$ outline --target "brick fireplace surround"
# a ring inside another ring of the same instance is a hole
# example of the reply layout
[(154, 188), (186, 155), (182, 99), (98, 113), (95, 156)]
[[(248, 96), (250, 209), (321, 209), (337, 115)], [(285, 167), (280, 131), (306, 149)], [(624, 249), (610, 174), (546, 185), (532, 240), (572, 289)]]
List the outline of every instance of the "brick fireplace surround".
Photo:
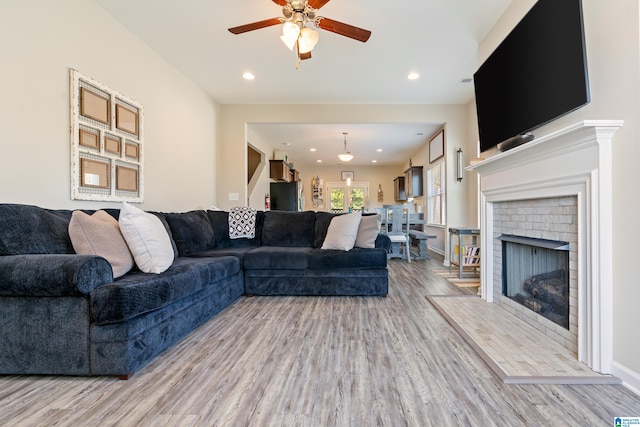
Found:
[[(571, 296), (570, 330), (563, 330), (545, 319), (541, 320), (529, 313), (518, 313), (518, 317), (533, 324), (549, 336), (577, 353), (577, 358), (595, 371), (605, 374), (611, 374), (613, 323), (612, 281), (612, 211), (611, 144), (613, 135), (623, 121), (584, 121), (552, 133), (468, 167), (467, 170), (478, 172), (480, 181), (481, 245), (481, 297), (488, 302), (501, 304), (513, 312), (526, 310), (511, 308), (499, 292), (501, 279), (497, 263), (501, 263), (501, 245), (495, 243), (505, 225), (502, 206), (521, 203), (526, 212), (534, 212), (537, 204), (555, 200), (552, 205), (576, 205), (570, 215), (572, 224), (567, 224), (567, 214), (552, 209), (556, 214), (542, 212), (540, 222), (547, 224), (551, 234), (544, 235), (544, 230), (533, 230), (528, 224), (531, 220), (514, 215), (523, 221), (519, 234), (551, 239), (566, 240), (557, 237), (565, 233), (578, 233), (572, 242), (570, 265)], [(509, 221), (507, 227), (518, 230), (520, 226)]]

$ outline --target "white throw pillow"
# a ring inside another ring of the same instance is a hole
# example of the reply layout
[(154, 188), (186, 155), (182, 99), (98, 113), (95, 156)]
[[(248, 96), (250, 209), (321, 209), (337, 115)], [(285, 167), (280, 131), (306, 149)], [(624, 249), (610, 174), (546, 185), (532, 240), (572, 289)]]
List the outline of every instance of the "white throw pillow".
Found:
[(324, 242), (323, 241), (322, 249), (334, 249), (348, 251), (354, 247), (361, 219), (361, 213), (359, 212), (336, 216), (331, 219)]
[(368, 215), (361, 218), (356, 240), (354, 246), (361, 248), (375, 248), (375, 241), (380, 231), (382, 219), (380, 213), (375, 215)]
[(120, 231), (118, 221), (106, 212), (102, 210), (97, 211), (91, 216), (82, 211), (76, 210), (72, 214), (68, 229), (69, 235), (75, 252), (80, 255), (96, 255), (105, 258), (111, 265), (114, 278), (120, 277), (132, 269), (134, 261), (127, 244)]
[(125, 202), (124, 203), (120, 212), (119, 221), (120, 229), (127, 243), (137, 265), (140, 270), (147, 273), (161, 273), (165, 271), (172, 265), (174, 258), (174, 253), (170, 238), (160, 219), (154, 215), (143, 211)]

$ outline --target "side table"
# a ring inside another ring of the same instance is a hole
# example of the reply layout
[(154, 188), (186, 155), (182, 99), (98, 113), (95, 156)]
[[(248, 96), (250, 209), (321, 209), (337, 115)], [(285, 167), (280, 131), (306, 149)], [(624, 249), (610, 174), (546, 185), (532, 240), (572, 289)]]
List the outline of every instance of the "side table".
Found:
[[(450, 252), (449, 256), (450, 264), (449, 269), (451, 275), (454, 264), (459, 267), (459, 278), (462, 279), (464, 275), (464, 267), (473, 267), (473, 276), (477, 276), (477, 268), (480, 267), (480, 248), (478, 242), (480, 234), (480, 230), (476, 228), (455, 228), (451, 227), (449, 230), (449, 244)], [(471, 244), (466, 245), (463, 243), (465, 236), (471, 239)], [(454, 255), (456, 247), (458, 248), (458, 259), (454, 262)], [(457, 243), (454, 247), (453, 236), (457, 237)]]

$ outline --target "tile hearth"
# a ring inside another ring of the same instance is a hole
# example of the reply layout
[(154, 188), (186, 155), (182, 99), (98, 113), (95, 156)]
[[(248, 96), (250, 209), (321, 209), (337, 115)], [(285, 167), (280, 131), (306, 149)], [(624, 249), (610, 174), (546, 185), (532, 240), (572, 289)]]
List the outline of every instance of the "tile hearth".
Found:
[(614, 376), (600, 374), (591, 370), (583, 363), (577, 361), (577, 355), (495, 304), (488, 303), (477, 296), (467, 295), (463, 296), (428, 296), (426, 297), (491, 368), (505, 384), (621, 384), (620, 380)]

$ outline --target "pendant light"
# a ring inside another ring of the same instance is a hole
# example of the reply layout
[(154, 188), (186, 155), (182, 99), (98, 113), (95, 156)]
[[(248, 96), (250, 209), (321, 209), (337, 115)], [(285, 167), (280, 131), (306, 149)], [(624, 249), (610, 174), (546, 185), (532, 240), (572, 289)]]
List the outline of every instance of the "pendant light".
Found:
[(348, 151), (346, 139), (347, 132), (343, 132), (344, 138), (344, 151), (340, 154), (338, 156), (339, 159), (344, 162), (348, 162), (352, 160), (354, 156)]

